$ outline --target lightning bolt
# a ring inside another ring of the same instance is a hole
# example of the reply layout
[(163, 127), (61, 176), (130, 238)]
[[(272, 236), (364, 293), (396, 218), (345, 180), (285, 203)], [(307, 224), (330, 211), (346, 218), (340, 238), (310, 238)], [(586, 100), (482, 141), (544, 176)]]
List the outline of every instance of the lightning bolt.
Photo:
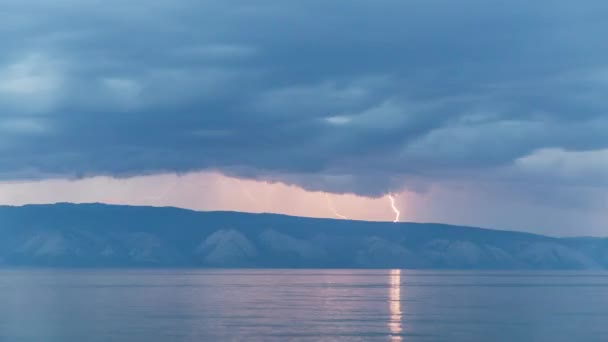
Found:
[(241, 190), (249, 200), (256, 205), (260, 205), (259, 204), (255, 197), (246, 187), (244, 184), (243, 180), (238, 179), (240, 180), (238, 180), (240, 187)]
[(396, 215), (394, 220), (393, 221), (394, 223), (399, 222), (400, 216), (400, 212), (397, 208), (395, 203), (395, 199), (393, 195), (390, 193), (389, 192), (388, 196), (390, 203), (392, 209), (395, 214)]
[(325, 194), (325, 195), (327, 202), (329, 208), (335, 216), (341, 219), (347, 219), (349, 218), (345, 216), (340, 214), (335, 208), (329, 196), (330, 195)]
[(242, 190), (245, 194), (248, 199), (255, 204), (258, 204), (255, 198), (250, 191), (246, 189), (242, 189)]
[(168, 195), (174, 191), (181, 181), (181, 177), (177, 176), (179, 177), (171, 183), (161, 194), (154, 196), (149, 196), (142, 198), (146, 201), (155, 202), (159, 202), (165, 199)]

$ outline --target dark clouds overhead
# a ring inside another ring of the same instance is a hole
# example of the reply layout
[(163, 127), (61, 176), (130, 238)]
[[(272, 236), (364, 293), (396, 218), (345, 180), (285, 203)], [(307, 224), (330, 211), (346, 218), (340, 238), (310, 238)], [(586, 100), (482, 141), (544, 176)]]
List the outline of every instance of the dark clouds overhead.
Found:
[(172, 171), (211, 169), (238, 176), (283, 181), (314, 189), (375, 195), (404, 187), (417, 188), (435, 180), (458, 179), (503, 182), (566, 184), (581, 186), (606, 186), (608, 182), (608, 50), (603, 33), (608, 32), (608, 3), (594, 0), (577, 3), (554, 0), (528, 1), (341, 1), (196, 1), (178, 0), (144, 1), (8, 0), (0, 6), (0, 35), (4, 50), (0, 57), (0, 178), (11, 179), (108, 174), (117, 176)]

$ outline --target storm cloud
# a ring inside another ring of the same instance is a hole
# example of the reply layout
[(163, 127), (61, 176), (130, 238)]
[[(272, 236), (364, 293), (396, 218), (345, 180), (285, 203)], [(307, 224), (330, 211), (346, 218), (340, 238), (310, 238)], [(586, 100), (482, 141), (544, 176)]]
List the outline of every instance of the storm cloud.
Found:
[(404, 189), (423, 190), (435, 182), (479, 182), (495, 189), (535, 187), (534, 194), (545, 193), (557, 185), (571, 187), (580, 196), (608, 185), (608, 50), (604, 33), (608, 31), (608, 2), (593, 0), (577, 3), (554, 0), (501, 2), (474, 0), (462, 2), (443, 0), (421, 1), (275, 1), (191, 1), (7, 0), (0, 5), (0, 179), (7, 180), (106, 175), (118, 177), (169, 172), (218, 171), (230, 176), (295, 184), (306, 189), (374, 196)]

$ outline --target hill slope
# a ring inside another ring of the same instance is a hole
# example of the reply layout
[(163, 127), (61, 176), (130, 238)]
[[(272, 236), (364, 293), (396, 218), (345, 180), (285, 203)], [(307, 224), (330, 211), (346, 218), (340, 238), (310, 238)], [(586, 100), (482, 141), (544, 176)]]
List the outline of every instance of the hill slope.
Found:
[(0, 266), (102, 267), (284, 267), (317, 268), (419, 268), (460, 269), (593, 269), (608, 268), (608, 240), (599, 238), (561, 239), (525, 233), (433, 224), (369, 222), (306, 218), (269, 214), (250, 214), (234, 212), (198, 212), (174, 208), (136, 207), (95, 204), (58, 204), (15, 207), (0, 206)]

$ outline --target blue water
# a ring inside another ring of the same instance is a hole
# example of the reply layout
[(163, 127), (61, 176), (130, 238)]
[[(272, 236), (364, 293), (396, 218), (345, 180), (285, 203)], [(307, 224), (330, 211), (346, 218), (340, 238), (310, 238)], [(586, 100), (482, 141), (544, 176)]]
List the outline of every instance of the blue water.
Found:
[(0, 341), (47, 341), (51, 342), (94, 341), (449, 341), (606, 341), (608, 337), (608, 273), (554, 272), (475, 272), (344, 270), (2, 270), (0, 274)]

